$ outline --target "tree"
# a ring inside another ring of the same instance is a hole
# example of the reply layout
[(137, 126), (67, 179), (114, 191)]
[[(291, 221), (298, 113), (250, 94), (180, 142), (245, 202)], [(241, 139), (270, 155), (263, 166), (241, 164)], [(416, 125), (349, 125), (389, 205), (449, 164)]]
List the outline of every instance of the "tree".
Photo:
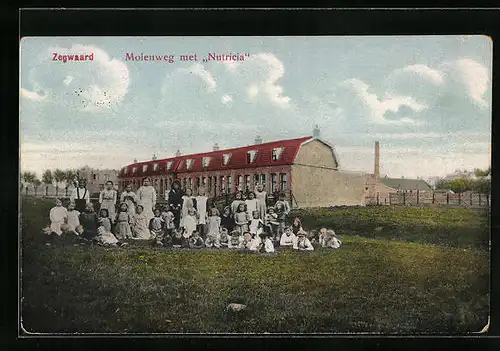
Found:
[(42, 176), (42, 181), (46, 186), (46, 195), (48, 195), (48, 186), (52, 184), (54, 180), (51, 170), (45, 170)]
[[(22, 177), (25, 183), (29, 184), (33, 184), (36, 178), (36, 174), (32, 172), (24, 172), (22, 175)], [(26, 186), (26, 195), (28, 191), (28, 186)]]
[(485, 177), (489, 175), (490, 175), (491, 171), (491, 165), (488, 169), (484, 170), (482, 170), (478, 168), (474, 169), (474, 175), (479, 178), (480, 177)]
[(37, 178), (35, 178), (33, 182), (34, 186), (34, 193), (36, 197), (37, 193), (39, 186), (43, 183)]
[(56, 183), (56, 196), (58, 196), (59, 185), (65, 180), (65, 172), (59, 169), (55, 169), (53, 173), (53, 177)]

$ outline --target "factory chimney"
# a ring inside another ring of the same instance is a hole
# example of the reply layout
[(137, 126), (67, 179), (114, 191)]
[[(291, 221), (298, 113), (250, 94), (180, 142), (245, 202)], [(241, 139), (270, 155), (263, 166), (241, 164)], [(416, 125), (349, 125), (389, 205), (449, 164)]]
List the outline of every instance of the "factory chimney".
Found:
[(262, 137), (258, 135), (255, 137), (254, 145), (255, 144), (262, 144)]
[(213, 151), (218, 151), (220, 149), (218, 143), (215, 143), (213, 146)]
[(320, 135), (320, 130), (318, 126), (319, 125), (316, 125), (313, 131), (313, 137), (318, 138)]
[(377, 141), (375, 141), (375, 155), (374, 170), (374, 174), (377, 179), (379, 178), (380, 174), (380, 151), (379, 142)]
[(176, 157), (182, 156), (181, 155), (181, 153), (179, 149), (176, 151)]

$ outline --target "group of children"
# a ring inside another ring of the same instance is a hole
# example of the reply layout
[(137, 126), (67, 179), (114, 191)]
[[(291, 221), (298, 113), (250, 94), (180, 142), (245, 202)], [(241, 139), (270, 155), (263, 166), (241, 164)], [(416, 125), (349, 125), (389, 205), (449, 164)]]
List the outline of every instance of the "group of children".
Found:
[[(275, 205), (267, 208), (266, 197), (262, 185), (258, 185), (255, 192), (237, 193), (231, 205), (224, 208), (222, 215), (214, 204), (210, 204), (203, 188), (198, 189), (198, 195), (193, 197), (191, 189), (181, 190), (179, 181), (174, 183), (168, 197), (168, 205), (156, 206), (156, 195), (153, 191), (149, 196), (152, 208), (137, 200), (137, 196), (131, 191), (130, 186), (120, 195), (121, 202), (115, 214), (115, 209), (118, 196), (112, 187), (112, 183), (108, 181), (107, 188), (101, 192), (99, 213), (95, 212), (93, 204), (88, 200), (82, 213), (76, 209), (72, 198), (66, 210), (60, 200), (56, 200), (56, 206), (50, 210), (51, 225), (45, 229), (46, 234), (69, 235), (104, 245), (119, 246), (126, 245), (128, 240), (151, 240), (160, 246), (177, 248), (186, 247), (193, 248), (212, 247), (217, 248), (244, 249), (262, 252), (273, 252), (276, 245), (285, 247), (290, 246), (298, 250), (314, 250), (312, 243), (316, 242), (322, 247), (338, 248), (342, 244), (332, 230), (321, 229), (318, 234), (313, 231), (308, 234), (303, 230), (300, 218), (295, 218), (292, 226), (286, 227), (285, 223), (290, 210), (289, 204), (285, 199), (285, 195), (281, 194)], [(148, 192), (150, 185), (146, 179), (145, 184), (139, 191)]]

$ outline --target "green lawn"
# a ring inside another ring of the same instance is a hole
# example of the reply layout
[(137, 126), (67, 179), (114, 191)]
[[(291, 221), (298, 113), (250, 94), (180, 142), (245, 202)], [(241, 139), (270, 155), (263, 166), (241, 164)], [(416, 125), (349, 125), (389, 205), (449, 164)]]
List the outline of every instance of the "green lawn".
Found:
[[(379, 208), (303, 211), (305, 226), (309, 229), (315, 215), (319, 218), (316, 228), (333, 220), (345, 244), (342, 249), (334, 251), (320, 250), (304, 253), (282, 251), (275, 255), (266, 256), (237, 252), (208, 250), (198, 251), (171, 251), (144, 246), (112, 249), (79, 247), (45, 247), (39, 230), (45, 221), (42, 215), (52, 206), (39, 199), (26, 198), (23, 202), (22, 312), (24, 328), (34, 332), (248, 332), (252, 333), (273, 332), (309, 333), (316, 332), (459, 333), (479, 331), (486, 324), (489, 306), (489, 250), (465, 244), (476, 242), (460, 235), (441, 245), (369, 238), (373, 233), (354, 233), (352, 229), (361, 224), (351, 222), (358, 212), (359, 221), (369, 222), (370, 210), (377, 219), (377, 225), (400, 218), (402, 210)], [(464, 222), (456, 211), (441, 212), (434, 217), (440, 220), (439, 225), (453, 227), (450, 233), (465, 232), (464, 228), (476, 223), (476, 236), (485, 235), (480, 213), (471, 212)], [(225, 311), (225, 306), (231, 301), (242, 302), (248, 306), (244, 313), (232, 314)], [(406, 208), (408, 221), (418, 223), (418, 210)], [(422, 212), (422, 219), (431, 220), (432, 216)], [(339, 230), (348, 223), (351, 231)], [(416, 234), (408, 230), (410, 238)], [(443, 219), (448, 216), (457, 220)]]

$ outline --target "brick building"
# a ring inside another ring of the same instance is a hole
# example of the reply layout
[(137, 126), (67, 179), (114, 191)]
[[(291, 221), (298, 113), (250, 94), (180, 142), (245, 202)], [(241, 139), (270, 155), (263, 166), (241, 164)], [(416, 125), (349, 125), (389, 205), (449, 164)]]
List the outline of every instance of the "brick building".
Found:
[(333, 147), (319, 136), (319, 129), (315, 128), (313, 136), (263, 143), (261, 138), (257, 137), (253, 145), (225, 150), (220, 150), (216, 143), (212, 152), (187, 155), (177, 153), (175, 157), (130, 164), (122, 168), (118, 176), (119, 188), (122, 189), (130, 183), (135, 191), (145, 177), (150, 177), (161, 199), (170, 188), (173, 181), (179, 178), (183, 188), (191, 188), (195, 193), (200, 186), (204, 186), (210, 197), (224, 196), (224, 194), (233, 194), (238, 190), (253, 190), (257, 183), (262, 183), (268, 193), (284, 191), (294, 207), (317, 207), (341, 205), (364, 205), (366, 175), (340, 171), (337, 156)]

